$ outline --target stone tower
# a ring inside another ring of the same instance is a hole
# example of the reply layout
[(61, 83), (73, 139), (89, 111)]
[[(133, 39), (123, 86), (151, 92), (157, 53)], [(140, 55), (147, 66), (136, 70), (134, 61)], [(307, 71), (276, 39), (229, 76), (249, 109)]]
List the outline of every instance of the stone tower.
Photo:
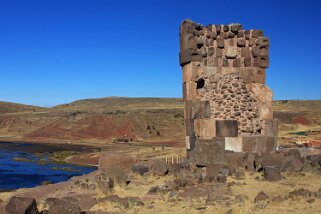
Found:
[(186, 131), (186, 144), (188, 157), (194, 159), (198, 165), (205, 166), (209, 164), (224, 163), (224, 154), (226, 150), (237, 152), (271, 152), (275, 150), (277, 138), (277, 121), (273, 119), (272, 102), (272, 92), (265, 84), (265, 74), (269, 64), (269, 39), (263, 35), (263, 30), (243, 30), (240, 24), (202, 26), (189, 20), (184, 20), (180, 27), (180, 53), (179, 57), (183, 75), (183, 95), (185, 107), (184, 112)]

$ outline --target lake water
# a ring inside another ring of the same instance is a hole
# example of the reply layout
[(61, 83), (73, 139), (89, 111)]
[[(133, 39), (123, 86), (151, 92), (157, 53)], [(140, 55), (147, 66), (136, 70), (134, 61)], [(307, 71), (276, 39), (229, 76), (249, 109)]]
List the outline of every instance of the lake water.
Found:
[[(63, 164), (51, 161), (48, 157), (50, 152), (42, 152), (45, 150), (52, 152), (50, 146), (44, 147), (40, 145), (24, 143), (10, 143), (0, 142), (0, 191), (7, 191), (20, 188), (28, 188), (40, 185), (44, 182), (55, 183), (68, 180), (73, 176), (75, 176), (89, 173), (97, 169), (96, 167), (92, 167), (69, 164)], [(54, 151), (59, 151), (58, 147), (54, 147)], [(41, 155), (34, 153), (42, 151)]]

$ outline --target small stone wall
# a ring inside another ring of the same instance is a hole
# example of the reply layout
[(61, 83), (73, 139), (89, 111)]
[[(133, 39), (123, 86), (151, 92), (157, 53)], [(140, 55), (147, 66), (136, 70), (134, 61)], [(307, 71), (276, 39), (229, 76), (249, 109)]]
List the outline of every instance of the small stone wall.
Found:
[[(186, 143), (189, 156), (198, 159), (201, 165), (213, 162), (224, 162), (224, 157), (218, 147), (236, 152), (266, 152), (275, 151), (277, 131), (277, 121), (273, 119), (272, 102), (272, 91), (265, 84), (265, 75), (266, 69), (269, 65), (269, 39), (263, 35), (263, 30), (244, 30), (240, 24), (202, 26), (189, 20), (184, 20), (180, 27), (180, 63), (183, 73), (183, 94), (185, 105)], [(212, 153), (204, 160), (205, 150)], [(222, 157), (219, 161), (217, 157)]]

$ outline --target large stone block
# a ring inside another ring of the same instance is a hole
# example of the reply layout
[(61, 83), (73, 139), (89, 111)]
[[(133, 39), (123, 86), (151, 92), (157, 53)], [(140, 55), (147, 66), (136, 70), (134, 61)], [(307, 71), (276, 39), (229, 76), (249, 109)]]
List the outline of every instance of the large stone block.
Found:
[(249, 83), (251, 84), (247, 84), (246, 86), (249, 91), (253, 92), (254, 95), (258, 101), (263, 102), (271, 102), (273, 97), (273, 93), (272, 92), (266, 85), (259, 83)]
[(238, 168), (243, 166), (243, 164), (244, 154), (240, 152), (225, 152), (225, 159), (228, 164), (229, 168), (232, 173), (235, 173), (238, 169)]
[(266, 152), (275, 152), (277, 144), (277, 137), (270, 137), (268, 136), (266, 140)]
[(263, 58), (267, 58), (269, 55), (269, 49), (266, 47), (263, 47), (259, 48), (259, 56)]
[(183, 81), (185, 82), (196, 81), (197, 76), (201, 65), (200, 64), (199, 62), (192, 62), (187, 64), (182, 67), (183, 73)]
[(256, 137), (254, 136), (242, 136), (242, 151), (245, 152), (255, 152), (256, 148)]
[(254, 135), (252, 136), (242, 136), (242, 152), (270, 152), (275, 151), (276, 143), (276, 137), (272, 137), (264, 135)]
[(191, 62), (191, 51), (189, 50), (183, 50), (185, 51), (181, 51), (179, 55), (179, 61), (181, 66), (183, 66)]
[(235, 47), (229, 47), (227, 50), (226, 54), (226, 58), (231, 59), (232, 59), (236, 58), (237, 54), (237, 48)]
[(192, 119), (185, 119), (185, 124), (186, 136), (193, 136), (195, 135), (194, 120)]
[(237, 42), (237, 46), (240, 47), (245, 47), (246, 45), (246, 39), (244, 38), (238, 38)]
[(265, 152), (266, 150), (267, 137), (265, 136), (257, 136), (256, 139), (256, 147), (255, 152)]
[(212, 138), (214, 139), (204, 140), (199, 140), (201, 139), (196, 140), (195, 151), (194, 155), (195, 159), (197, 165), (202, 166), (206, 166), (210, 164), (220, 164), (225, 163), (224, 153), (225, 147), (225, 145), (224, 138)]
[(261, 47), (268, 47), (269, 45), (269, 39), (266, 37), (259, 37), (256, 41), (256, 45), (260, 46)]
[(210, 102), (208, 101), (185, 101), (185, 119), (189, 119), (204, 118), (209, 118), (210, 116)]
[(254, 38), (263, 37), (263, 31), (261, 30), (251, 30), (251, 36)]
[(186, 31), (188, 31), (188, 27), (186, 25), (184, 28), (183, 24), (181, 28), (180, 39), (180, 52), (181, 52), (185, 51), (189, 49), (189, 39), (191, 38), (191, 34)]
[(210, 116), (210, 102), (208, 101), (194, 101), (193, 104), (192, 118), (209, 118)]
[(238, 121), (236, 120), (216, 120), (216, 137), (237, 137), (238, 135)]
[(230, 27), (232, 32), (236, 33), (240, 30), (242, 30), (242, 25), (238, 23), (234, 23), (233, 25), (232, 23)]
[(217, 47), (220, 48), (224, 48), (224, 38), (217, 38), (216, 42), (217, 40)]
[(197, 100), (198, 96), (197, 91), (197, 83), (192, 81), (188, 82), (184, 82), (183, 85), (183, 96), (184, 100), (188, 101), (193, 100)]
[(215, 119), (211, 118), (207, 118), (209, 119), (195, 119), (194, 124), (195, 130), (195, 134), (201, 139), (210, 139), (216, 137), (216, 129), (215, 125), (216, 125)]
[(269, 121), (273, 119), (273, 112), (272, 107), (273, 109), (273, 105), (272, 101), (270, 102), (259, 102), (258, 105), (259, 118), (264, 120)]
[(256, 83), (265, 84), (266, 76), (266, 74), (265, 69), (259, 68), (245, 67), (240, 69), (240, 78), (243, 82), (247, 84), (250, 83)]
[(255, 58), (254, 59), (253, 66), (259, 67), (262, 68), (268, 68), (269, 66), (269, 58), (267, 57), (257, 57)]
[(250, 67), (251, 65), (251, 57), (247, 57), (249, 58), (244, 58), (244, 66), (246, 67)]
[(186, 149), (189, 150), (194, 150), (195, 146), (196, 136), (194, 135), (190, 136), (186, 136)]
[(244, 151), (242, 149), (242, 137), (225, 137), (225, 150), (236, 152), (240, 152)]
[(264, 124), (263, 129), (263, 134), (267, 136), (278, 136), (278, 120), (276, 119), (274, 119), (271, 121), (266, 122), (266, 124)]

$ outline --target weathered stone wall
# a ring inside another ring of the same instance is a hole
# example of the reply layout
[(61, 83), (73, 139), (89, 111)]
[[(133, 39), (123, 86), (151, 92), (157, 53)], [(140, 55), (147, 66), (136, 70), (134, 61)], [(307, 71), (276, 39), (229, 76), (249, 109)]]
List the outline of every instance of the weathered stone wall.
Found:
[[(185, 114), (187, 147), (190, 155), (197, 156), (198, 144), (200, 140), (211, 140), (216, 142), (218, 137), (223, 141), (225, 150), (261, 152), (265, 151), (273, 151), (276, 143), (277, 123), (273, 118), (272, 103), (272, 91), (265, 84), (265, 70), (269, 65), (269, 39), (264, 36), (262, 30), (243, 30), (241, 24), (219, 25), (209, 25), (205, 27), (186, 19), (180, 26), (180, 62), (183, 72), (183, 95), (185, 103)], [(224, 134), (217, 130), (225, 130)]]

